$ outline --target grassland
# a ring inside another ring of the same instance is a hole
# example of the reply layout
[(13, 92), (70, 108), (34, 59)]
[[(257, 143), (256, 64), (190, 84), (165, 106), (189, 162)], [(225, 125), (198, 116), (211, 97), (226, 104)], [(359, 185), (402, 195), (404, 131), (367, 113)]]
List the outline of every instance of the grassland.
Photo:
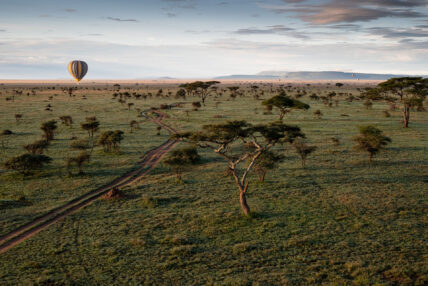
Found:
[[(248, 218), (240, 215), (238, 191), (231, 178), (225, 175), (226, 163), (207, 150), (199, 150), (204, 162), (184, 175), (184, 183), (178, 183), (169, 169), (160, 163), (142, 183), (125, 189), (128, 197), (116, 200), (99, 200), (0, 256), (0, 281), (4, 284), (90, 284), (205, 285), (299, 285), (317, 284), (338, 285), (423, 285), (428, 283), (427, 219), (428, 159), (428, 116), (426, 112), (412, 112), (410, 129), (401, 128), (399, 111), (391, 112), (391, 117), (384, 117), (385, 104), (375, 103), (372, 109), (366, 109), (361, 101), (345, 102), (346, 95), (340, 96), (339, 105), (330, 107), (308, 98), (311, 93), (323, 94), (332, 90), (358, 96), (357, 86), (346, 85), (339, 90), (327, 85), (296, 85), (288, 94), (304, 90), (308, 92), (301, 99), (312, 106), (308, 111), (293, 111), (285, 118), (285, 122), (300, 125), (309, 142), (319, 148), (309, 157), (306, 168), (302, 168), (293, 148), (287, 145), (276, 148), (287, 157), (279, 168), (267, 174), (266, 183), (258, 183), (254, 175), (250, 178), (249, 201), (255, 216)], [(5, 159), (23, 152), (22, 145), (40, 138), (40, 122), (70, 114), (75, 122), (73, 129), (60, 125), (56, 138), (47, 153), (55, 160), (47, 169), (29, 178), (6, 171), (0, 172), (0, 222), (2, 234), (76, 196), (108, 182), (133, 167), (142, 153), (160, 144), (169, 137), (165, 130), (157, 137), (154, 125), (137, 116), (136, 108), (144, 109), (178, 101), (172, 97), (154, 97), (144, 100), (131, 98), (127, 101), (135, 103), (131, 110), (112, 99), (112, 87), (78, 90), (75, 97), (69, 97), (57, 90), (39, 90), (35, 96), (19, 95), (12, 101), (5, 101), (4, 96), (11, 93), (12, 87), (4, 86), (0, 109), (0, 130), (10, 129), (14, 132), (1, 156)], [(249, 93), (232, 101), (227, 93), (220, 97), (208, 97), (206, 106), (197, 111), (192, 111), (191, 103), (169, 110), (168, 124), (179, 130), (196, 130), (204, 124), (244, 118), (253, 124), (277, 120), (277, 114), (265, 115), (259, 100), (254, 100)], [(86, 116), (96, 115), (101, 123), (101, 131), (120, 129), (126, 131), (120, 154), (106, 154), (97, 149), (83, 176), (69, 176), (65, 170), (65, 160), (69, 154), (68, 145), (72, 136), (81, 138), (89, 136), (79, 126)], [(352, 137), (357, 134), (357, 126), (372, 124), (383, 130), (394, 142), (369, 165), (368, 155), (354, 151)], [(160, 87), (175, 94), (176, 85), (152, 85), (145, 87), (128, 86), (130, 92), (156, 93)], [(140, 120), (141, 130), (129, 133), (129, 120)], [(266, 83), (264, 99), (276, 93)], [(318, 108), (324, 115), (317, 120), (312, 113)], [(20, 123), (15, 122), (15, 113), (24, 114)], [(52, 105), (53, 112), (43, 110), (48, 103)], [(331, 137), (338, 137), (340, 144), (336, 147)], [(18, 201), (20, 196), (25, 196), (25, 202)], [(198, 99), (187, 97), (189, 103)], [(247, 83), (240, 88), (248, 89)]]

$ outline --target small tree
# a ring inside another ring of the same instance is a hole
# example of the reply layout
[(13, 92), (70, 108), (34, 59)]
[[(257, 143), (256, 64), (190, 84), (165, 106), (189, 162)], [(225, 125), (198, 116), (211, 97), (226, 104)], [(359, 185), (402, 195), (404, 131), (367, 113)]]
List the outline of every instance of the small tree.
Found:
[(133, 133), (134, 128), (135, 129), (139, 129), (139, 125), (137, 121), (135, 120), (131, 120), (130, 123), (130, 133)]
[(280, 112), (279, 119), (280, 120), (282, 120), (285, 115), (293, 109), (302, 109), (306, 110), (309, 109), (309, 105), (304, 103), (300, 101), (287, 96), (286, 95), (284, 91), (283, 90), (280, 94), (269, 99), (263, 101), (262, 104), (266, 106), (272, 106), (278, 108)]
[(56, 122), (55, 120), (52, 120), (42, 123), (41, 128), (40, 128), (44, 133), (43, 137), (48, 141), (50, 141), (54, 139), (54, 130), (58, 129), (57, 128)]
[[(262, 154), (271, 149), (274, 145), (287, 142), (292, 143), (295, 138), (304, 136), (299, 127), (286, 125), (281, 122), (275, 122), (270, 124), (252, 125), (244, 121), (231, 121), (222, 124), (204, 125), (201, 131), (180, 133), (173, 135), (173, 138), (180, 138), (187, 141), (192, 142), (203, 148), (208, 148), (226, 160), (230, 171), (240, 192), (240, 203), (243, 213), (246, 215), (250, 214), (250, 208), (247, 203), (246, 196), (248, 188), (247, 176), (254, 166)], [(249, 162), (240, 175), (239, 165), (245, 161)], [(243, 148), (242, 144), (251, 144), (254, 148)], [(241, 144), (241, 148), (231, 148), (236, 146)], [(242, 150), (240, 153), (235, 150)]]
[(318, 109), (314, 111), (314, 115), (319, 119), (322, 117), (323, 113), (322, 114), (321, 110)]
[(182, 88), (180, 88), (176, 93), (175, 97), (176, 99), (183, 98), (181, 99), (186, 99), (186, 90)]
[(265, 178), (266, 175), (269, 170), (275, 169), (278, 165), (279, 163), (283, 161), (285, 157), (282, 155), (271, 151), (267, 151), (261, 155), (259, 160), (257, 160), (254, 166), (254, 170), (256, 173), (258, 177), (259, 182), (264, 182)]
[(191, 146), (192, 147), (186, 147), (172, 151), (163, 162), (172, 168), (178, 180), (182, 182), (182, 172), (192, 166), (196, 164), (200, 161), (200, 157), (195, 147)]
[(341, 83), (336, 83), (336, 85), (335, 83), (336, 87), (340, 88), (341, 87), (345, 84)]
[(83, 169), (83, 167), (84, 163), (88, 163), (90, 160), (91, 154), (86, 151), (83, 151), (74, 157), (68, 158), (67, 163), (67, 169), (70, 174), (71, 174), (71, 168), (72, 164), (75, 164), (77, 166), (78, 170), (78, 174), (84, 174)]
[(123, 136), (124, 132), (120, 130), (116, 130), (114, 131), (106, 131), (101, 134), (98, 140), (98, 145), (104, 146), (103, 147), (105, 152), (110, 152), (112, 151), (119, 152), (119, 150), (120, 144), (123, 139)]
[(10, 170), (14, 170), (19, 172), (25, 175), (31, 174), (34, 170), (42, 168), (46, 164), (50, 163), (53, 159), (45, 155), (37, 154), (23, 154), (9, 159), (3, 163), (4, 168)]
[(210, 91), (209, 88), (214, 85), (221, 83), (218, 81), (205, 81), (207, 82), (199, 81), (198, 81), (190, 83), (182, 84), (178, 87), (186, 89), (188, 93), (194, 93), (198, 94), (201, 98), (203, 105), (205, 105), (205, 101), (208, 96), (210, 95)]
[(371, 125), (366, 125), (368, 126), (363, 126), (359, 127), (359, 135), (352, 139), (357, 143), (354, 148), (357, 150), (365, 151), (369, 153), (369, 161), (372, 162), (372, 157), (385, 147), (387, 144), (391, 142), (390, 138), (383, 135), (381, 130)]
[(86, 139), (76, 139), (72, 141), (71, 141), (69, 145), (70, 150), (78, 150), (82, 151), (86, 150), (93, 149), (93, 143)]
[(46, 150), (50, 144), (49, 141), (45, 140), (38, 140), (30, 144), (24, 145), (23, 148), (32, 154), (43, 154), (44, 150)]
[(86, 120), (86, 122), (82, 123), (81, 124), (82, 129), (88, 131), (89, 136), (92, 137), (93, 137), (94, 134), (99, 128), (100, 123), (99, 122), (96, 118), (97, 117), (87, 117)]
[(423, 103), (428, 94), (428, 79), (420, 77), (403, 77), (399, 78), (392, 78), (385, 82), (379, 84), (376, 88), (369, 89), (362, 95), (371, 100), (382, 100), (388, 102), (401, 110), (403, 118), (403, 127), (407, 129), (410, 119), (410, 110), (415, 107), (419, 108), (423, 107)]
[(63, 124), (71, 128), (72, 128), (73, 121), (71, 116), (62, 116), (58, 118), (61, 120), (62, 124)]
[(298, 155), (300, 156), (301, 160), (302, 167), (305, 167), (307, 156), (309, 155), (317, 149), (317, 147), (315, 146), (310, 146), (306, 144), (300, 140), (296, 140), (293, 144)]
[(15, 117), (16, 123), (20, 123), (18, 122), (22, 119), (23, 115), (21, 114), (15, 114)]

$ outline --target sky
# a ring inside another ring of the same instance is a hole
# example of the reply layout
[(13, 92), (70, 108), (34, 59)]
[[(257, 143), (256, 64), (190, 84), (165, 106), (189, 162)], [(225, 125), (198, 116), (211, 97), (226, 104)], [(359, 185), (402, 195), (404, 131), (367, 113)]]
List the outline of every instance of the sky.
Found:
[(196, 0), (75, 0), (71, 1), (55, 0), (0, 0), (0, 79), (65, 79), (70, 77), (66, 68), (70, 60), (85, 60), (90, 67), (86, 79), (137, 79), (163, 77), (186, 78), (204, 78), (234, 74), (255, 74), (262, 71), (332, 71), (409, 74), (428, 74), (428, 0), (257, 0), (212, 0), (208, 1)]

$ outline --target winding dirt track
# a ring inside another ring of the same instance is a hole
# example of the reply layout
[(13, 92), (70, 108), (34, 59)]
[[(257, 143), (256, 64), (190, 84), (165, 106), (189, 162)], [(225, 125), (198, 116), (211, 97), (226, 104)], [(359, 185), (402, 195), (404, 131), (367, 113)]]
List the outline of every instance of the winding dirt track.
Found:
[[(107, 184), (72, 200), (69, 202), (57, 208), (56, 208), (26, 224), (14, 230), (7, 234), (0, 237), (0, 253), (4, 252), (16, 245), (33, 236), (44, 229), (65, 217), (88, 205), (115, 187), (123, 187), (131, 184), (135, 182), (145, 175), (159, 163), (163, 155), (180, 142), (176, 140), (168, 140), (164, 143), (142, 156), (143, 159), (137, 164), (138, 168), (129, 172)], [(164, 118), (165, 114), (155, 110), (157, 118), (146, 114), (147, 118), (171, 133), (176, 133), (176, 130), (161, 122)]]

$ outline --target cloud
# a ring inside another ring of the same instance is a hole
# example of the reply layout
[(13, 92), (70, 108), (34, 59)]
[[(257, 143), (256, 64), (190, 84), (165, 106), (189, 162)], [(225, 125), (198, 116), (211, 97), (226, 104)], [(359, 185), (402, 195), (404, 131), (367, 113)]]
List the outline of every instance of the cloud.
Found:
[(172, 18), (177, 16), (177, 14), (169, 12), (165, 15), (167, 15), (167, 17)]
[(414, 9), (426, 5), (426, 0), (411, 0), (407, 1), (401, 0), (363, 0), (359, 1), (351, 0), (331, 0), (330, 2), (319, 4), (307, 3), (307, 1), (292, 1), (283, 1), (289, 3), (282, 5), (270, 5), (260, 4), (261, 7), (277, 13), (294, 13), (303, 21), (316, 25), (323, 25), (335, 23), (342, 23), (363, 22), (370, 21), (386, 17), (411, 18), (419, 18), (427, 16), (420, 11)]
[(71, 8), (67, 8), (63, 10), (70, 13), (76, 12), (78, 10)]
[(274, 25), (272, 26), (266, 26), (268, 27), (262, 29), (260, 28), (247, 28), (239, 29), (231, 33), (241, 35), (283, 35), (301, 39), (309, 39), (309, 36), (301, 32), (299, 32), (295, 31), (295, 29), (287, 27), (283, 25)]
[(428, 29), (420, 28), (404, 28), (396, 29), (398, 28), (377, 27), (373, 27), (375, 28), (371, 28), (367, 29), (368, 33), (372, 35), (376, 35), (381, 36), (384, 38), (428, 38)]
[(186, 9), (194, 9), (196, 8), (196, 4), (194, 0), (162, 0), (162, 2), (164, 2), (168, 4), (169, 8), (164, 8), (167, 9), (177, 8)]
[(6, 32), (8, 30), (4, 29), (0, 29), (0, 32)]
[(113, 17), (107, 17), (106, 19), (119, 22), (138, 22), (138, 20), (134, 19), (125, 19)]
[(293, 30), (295, 29), (284, 27), (286, 26), (280, 25), (276, 25), (274, 26), (270, 26), (266, 29), (252, 28), (239, 29), (239, 30), (232, 32), (235, 34), (245, 35), (258, 34), (282, 34)]

